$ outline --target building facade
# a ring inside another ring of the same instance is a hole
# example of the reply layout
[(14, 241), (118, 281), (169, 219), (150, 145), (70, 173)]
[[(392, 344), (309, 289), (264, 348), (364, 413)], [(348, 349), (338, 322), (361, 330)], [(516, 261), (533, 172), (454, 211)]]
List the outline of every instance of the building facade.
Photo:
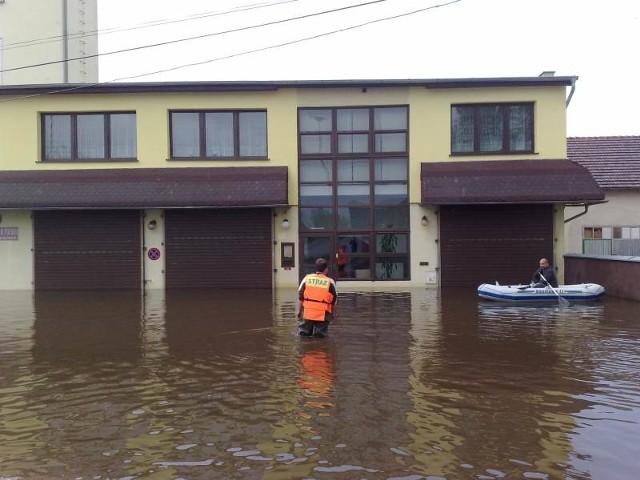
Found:
[(97, 0), (5, 0), (0, 2), (0, 84), (6, 85), (17, 84), (44, 84), (98, 82), (98, 23)]
[(138, 288), (143, 289), (207, 288), (294, 288), (318, 256), (330, 259), (332, 273), (345, 288), (424, 286), (469, 287), (486, 282), (527, 282), (541, 255), (551, 258), (563, 278), (564, 206), (598, 202), (605, 196), (586, 169), (566, 158), (566, 89), (575, 83), (575, 77), (529, 77), (496, 79), (150, 83), (91, 85), (74, 91), (50, 86), (0, 86), (0, 261), (4, 266), (0, 289)]
[(640, 168), (640, 136), (603, 136), (599, 137), (568, 137), (568, 158), (588, 169), (605, 194), (605, 202), (587, 209), (583, 207), (568, 207), (565, 214), (570, 221), (566, 223), (567, 253), (599, 255), (640, 256)]

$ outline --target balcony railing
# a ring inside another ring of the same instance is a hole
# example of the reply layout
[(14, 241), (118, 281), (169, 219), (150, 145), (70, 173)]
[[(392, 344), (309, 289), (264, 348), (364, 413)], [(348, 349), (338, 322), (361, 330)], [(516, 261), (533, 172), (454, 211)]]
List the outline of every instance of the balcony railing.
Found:
[(633, 256), (640, 256), (640, 239), (583, 239), (582, 254), (595, 255), (610, 255)]

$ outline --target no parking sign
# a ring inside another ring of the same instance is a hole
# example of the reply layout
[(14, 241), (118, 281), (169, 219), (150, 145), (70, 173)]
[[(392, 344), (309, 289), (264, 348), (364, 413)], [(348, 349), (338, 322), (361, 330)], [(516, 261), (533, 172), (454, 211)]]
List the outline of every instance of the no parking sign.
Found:
[(150, 260), (157, 260), (160, 258), (161, 254), (160, 250), (156, 247), (152, 247), (147, 251), (147, 255)]

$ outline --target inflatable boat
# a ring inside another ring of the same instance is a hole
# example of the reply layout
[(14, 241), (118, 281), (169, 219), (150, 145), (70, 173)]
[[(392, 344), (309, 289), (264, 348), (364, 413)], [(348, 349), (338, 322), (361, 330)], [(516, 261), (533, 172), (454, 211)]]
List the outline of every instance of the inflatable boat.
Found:
[(569, 301), (584, 301), (595, 300), (601, 297), (605, 294), (605, 290), (603, 286), (597, 284), (589, 283), (570, 285), (560, 285), (559, 287), (552, 289), (548, 287), (542, 288), (535, 288), (528, 285), (501, 285), (497, 284), (483, 284), (479, 286), (477, 290), (479, 297), (490, 300), (508, 302), (518, 302), (557, 301), (559, 296)]

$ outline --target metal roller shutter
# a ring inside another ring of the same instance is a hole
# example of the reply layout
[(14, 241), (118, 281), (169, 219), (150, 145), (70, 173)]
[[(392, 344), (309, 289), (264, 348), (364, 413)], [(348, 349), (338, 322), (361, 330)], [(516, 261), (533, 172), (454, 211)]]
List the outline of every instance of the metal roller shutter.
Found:
[(166, 212), (166, 285), (168, 289), (189, 288), (272, 288), (272, 215), (270, 209), (234, 209), (232, 210), (170, 210)]
[(482, 283), (518, 284), (528, 282), (541, 257), (553, 258), (553, 213), (551, 205), (482, 205), (444, 206), (440, 207), (441, 286), (476, 287)]
[(114, 211), (34, 211), (34, 236), (35, 288), (39, 290), (141, 289), (141, 232), (139, 211)]

